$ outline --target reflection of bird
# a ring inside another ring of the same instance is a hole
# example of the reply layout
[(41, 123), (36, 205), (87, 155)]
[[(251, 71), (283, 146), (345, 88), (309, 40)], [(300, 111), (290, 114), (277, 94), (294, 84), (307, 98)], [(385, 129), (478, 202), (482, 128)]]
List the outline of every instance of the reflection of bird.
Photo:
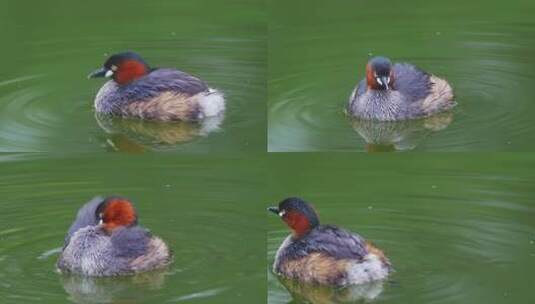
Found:
[(66, 237), (64, 247), (56, 266), (61, 272), (79, 274), (87, 276), (112, 276), (133, 274), (163, 268), (171, 262), (171, 254), (167, 246), (160, 238), (153, 236), (146, 230), (137, 225), (137, 214), (131, 202), (125, 198), (117, 197), (109, 197), (104, 199), (97, 197), (87, 203), (80, 209), (74, 222), (71, 226)]
[(382, 251), (358, 235), (330, 225), (320, 225), (319, 220), (313, 208), (306, 202), (298, 198), (288, 198), (279, 203), (279, 207), (270, 207), (269, 210), (279, 215), (292, 231), (291, 235), (287, 237), (278, 250), (273, 267), (274, 272), (286, 278), (295, 280), (299, 282), (341, 287), (356, 284), (361, 284), (379, 280), (386, 278), (391, 270), (390, 262)]
[(97, 112), (128, 117), (134, 117), (149, 120), (169, 121), (173, 120), (188, 121), (198, 121), (208, 117), (216, 116), (222, 113), (225, 107), (223, 95), (219, 92), (210, 88), (201, 80), (186, 73), (173, 69), (162, 68), (152, 69), (147, 64), (138, 54), (131, 52), (126, 52), (112, 55), (104, 64), (103, 68), (97, 70), (90, 74), (89, 78), (100, 77), (113, 78), (105, 84), (98, 93), (95, 100), (95, 108)]
[(299, 282), (291, 279), (279, 278), (279, 280), (290, 293), (295, 301), (289, 303), (300, 303), (325, 304), (350, 303), (354, 303), (358, 301), (367, 301), (375, 299), (383, 292), (383, 281), (375, 281), (356, 285), (352, 285), (342, 288), (334, 288), (330, 286), (319, 285)]
[(355, 118), (351, 119), (351, 123), (353, 128), (367, 143), (366, 149), (370, 152), (404, 151), (414, 149), (422, 139), (431, 133), (445, 129), (453, 121), (453, 113), (449, 112), (445, 112), (421, 119), (395, 122), (397, 121), (379, 121), (367, 120)]
[(220, 130), (220, 126), (224, 118), (223, 114), (216, 116), (207, 118), (199, 122), (185, 122), (181, 121), (173, 122), (168, 122), (144, 121), (132, 119), (120, 119), (96, 113), (95, 117), (99, 126), (108, 134), (107, 138), (107, 142), (116, 150), (131, 152), (144, 152), (145, 146), (152, 147), (161, 147), (189, 142), (201, 137)]
[(412, 65), (405, 63), (392, 64), (389, 59), (382, 57), (373, 57), (366, 66), (366, 78), (361, 81), (353, 92), (349, 100), (348, 111), (352, 116), (367, 119), (386, 121), (394, 121), (419, 118), (428, 116), (451, 109), (456, 105), (451, 87), (445, 80), (422, 71)]
[(122, 303), (137, 302), (140, 296), (147, 292), (148, 289), (158, 289), (163, 286), (165, 279), (165, 271), (153, 271), (132, 276), (117, 278), (104, 278), (80, 276), (68, 275), (61, 275), (60, 279), (64, 289), (69, 295), (71, 300), (76, 303)]

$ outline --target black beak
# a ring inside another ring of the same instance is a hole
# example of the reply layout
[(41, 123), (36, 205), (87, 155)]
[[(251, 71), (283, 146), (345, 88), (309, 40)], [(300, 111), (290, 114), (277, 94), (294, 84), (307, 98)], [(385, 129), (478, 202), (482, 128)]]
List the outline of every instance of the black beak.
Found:
[(386, 76), (381, 76), (383, 77), (380, 77), (382, 84), (383, 87), (388, 90), (389, 88), (390, 77)]
[(94, 71), (88, 75), (88, 78), (94, 78), (105, 77), (105, 75), (107, 71), (107, 69), (103, 68), (101, 68)]
[(278, 215), (279, 213), (279, 209), (276, 207), (268, 207), (267, 210), (273, 213)]

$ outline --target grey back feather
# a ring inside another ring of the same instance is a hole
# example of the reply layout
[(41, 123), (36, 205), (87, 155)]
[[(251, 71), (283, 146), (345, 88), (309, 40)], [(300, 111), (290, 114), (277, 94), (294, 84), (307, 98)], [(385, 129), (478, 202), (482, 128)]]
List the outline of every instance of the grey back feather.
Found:
[(364, 239), (358, 235), (331, 225), (321, 225), (312, 230), (305, 236), (300, 239), (296, 240), (290, 245), (289, 245), (283, 258), (296, 259), (306, 256), (312, 253), (322, 253), (337, 259), (361, 259), (368, 254)]
[(429, 80), (430, 75), (410, 64), (404, 63), (398, 63), (393, 66), (394, 80), (394, 89), (399, 91), (410, 101), (420, 101), (426, 97), (430, 92), (431, 84)]
[(125, 227), (119, 228), (114, 231), (111, 236), (111, 240), (115, 256), (125, 258), (135, 258), (142, 255), (147, 251), (148, 243), (150, 239), (151, 235), (147, 230), (138, 226), (133, 227)]
[(119, 85), (112, 80), (105, 84), (106, 89), (96, 98), (106, 102), (97, 102), (99, 106), (98, 110), (105, 113), (119, 113), (122, 106), (124, 106), (132, 102), (148, 101), (157, 96), (165, 92), (172, 92), (192, 96), (209, 90), (208, 86), (201, 80), (189, 74), (173, 69), (155, 69), (149, 74), (126, 85)]

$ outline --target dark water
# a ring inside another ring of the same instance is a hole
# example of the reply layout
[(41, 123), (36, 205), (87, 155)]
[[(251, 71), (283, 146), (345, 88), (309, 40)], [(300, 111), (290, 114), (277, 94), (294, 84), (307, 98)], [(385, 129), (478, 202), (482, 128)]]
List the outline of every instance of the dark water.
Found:
[[(270, 1), (269, 40), (269, 71), (268, 142), (270, 151), (361, 151), (365, 150), (468, 151), (531, 151), (535, 149), (533, 117), (535, 113), (535, 94), (531, 86), (535, 75), (535, 41), (534, 2), (525, 0), (503, 1), (428, 1), (422, 0), (375, 2), (337, 0), (333, 1), (277, 1)], [(429, 72), (447, 79), (454, 89), (459, 106), (447, 120), (434, 121), (373, 128), (355, 126), (345, 117), (343, 110), (354, 86), (364, 77), (366, 63), (371, 55), (384, 55), (396, 62), (410, 62)], [(370, 141), (370, 134), (381, 133), (382, 141)], [(372, 145), (379, 142), (381, 147)]]
[[(2, 68), (0, 72), (0, 152), (65, 152), (74, 153), (108, 151), (142, 152), (155, 150), (197, 152), (215, 151), (224, 152), (265, 151), (265, 124), (266, 14), (264, 3), (256, 1), (231, 1), (225, 2), (210, 0), (162, 1), (133, 1), (123, 2), (93, 1), (81, 3), (57, 0), (31, 3), (7, 0), (0, 3), (0, 33), (2, 37)], [(158, 67), (173, 67), (197, 76), (224, 93), (227, 101), (227, 111), (218, 131), (206, 134), (197, 126), (174, 124), (162, 126), (135, 123), (128, 125), (121, 124), (114, 126), (97, 121), (93, 112), (93, 99), (103, 80), (87, 80), (88, 73), (101, 66), (108, 55), (125, 50), (134, 50), (141, 54), (150, 65)]]
[[(127, 158), (118, 155), (109, 157), (92, 156), (61, 159), (28, 159), (3, 163), (0, 178), (0, 279), (0, 294), (3, 303), (194, 303), (265, 303), (265, 273), (263, 268), (265, 244), (265, 217), (262, 202), (266, 200), (262, 187), (259, 161), (252, 156), (247, 163), (233, 157), (188, 157), (182, 160), (169, 156), (139, 156)], [(100, 194), (115, 194), (127, 196), (133, 200), (139, 213), (139, 222), (166, 241), (175, 254), (174, 262), (167, 271), (116, 279), (87, 279), (59, 275), (54, 268), (66, 232), (80, 206), (94, 196)]]
[[(375, 296), (373, 303), (532, 303), (535, 299), (532, 290), (535, 275), (532, 270), (535, 266), (535, 193), (534, 156), (525, 154), (466, 155), (462, 154), (424, 154), (384, 156), (320, 155), (270, 154), (269, 196), (274, 204), (286, 196), (300, 196), (313, 203), (320, 216), (320, 222), (337, 225), (358, 233), (372, 241), (388, 255), (396, 271), (384, 284), (353, 290), (354, 299)], [(268, 277), (268, 303), (361, 303), (361, 301), (349, 301), (347, 290), (338, 291), (294, 286), (299, 292), (292, 297), (272, 273), (271, 268), (276, 250), (288, 233), (285, 225), (275, 216), (266, 212), (268, 223), (267, 269)]]

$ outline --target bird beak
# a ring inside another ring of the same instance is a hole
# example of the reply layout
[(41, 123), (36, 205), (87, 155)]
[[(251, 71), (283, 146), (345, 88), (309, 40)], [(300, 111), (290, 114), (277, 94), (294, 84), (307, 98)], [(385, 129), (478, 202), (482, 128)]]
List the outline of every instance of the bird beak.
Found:
[(88, 75), (88, 78), (95, 78), (104, 77), (108, 78), (112, 76), (113, 76), (113, 71), (105, 68), (101, 68), (94, 71)]
[(389, 87), (390, 77), (386, 76), (382, 76), (381, 78), (380, 76), (380, 84), (384, 86), (386, 90), (387, 89), (388, 91)]
[(268, 207), (267, 210), (275, 214), (279, 215), (279, 209), (276, 207)]

